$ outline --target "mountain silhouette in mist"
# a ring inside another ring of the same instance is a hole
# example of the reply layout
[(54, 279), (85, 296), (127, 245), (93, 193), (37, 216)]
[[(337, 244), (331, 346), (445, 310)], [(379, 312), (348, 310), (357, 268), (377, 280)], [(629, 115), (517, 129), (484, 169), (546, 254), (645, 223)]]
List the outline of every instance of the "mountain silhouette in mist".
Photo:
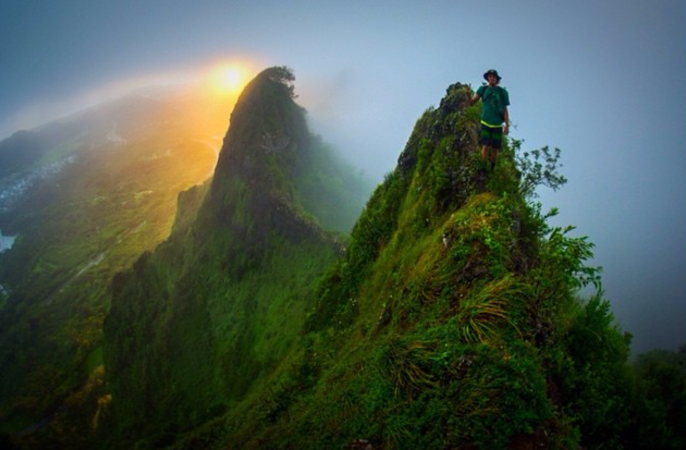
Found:
[(317, 137), (308, 132), (303, 109), (293, 101), (292, 74), (285, 68), (269, 68), (258, 75), (245, 89), (235, 107), (211, 184), (196, 211), (186, 210), (180, 201), (179, 219), (193, 215), (195, 219), (176, 227), (170, 239), (153, 253), (138, 260), (132, 271), (114, 280), (112, 308), (105, 324), (107, 374), (112, 387), (113, 411), (122, 430), (150, 428), (151, 432), (161, 432), (156, 426), (166, 423), (168, 411), (172, 410), (175, 427), (185, 428), (211, 417), (231, 402), (242, 399), (251, 386), (272, 371), (285, 357), (302, 330), (316, 280), (344, 249), (338, 235), (326, 230), (322, 224), (337, 223), (351, 210), (354, 218), (358, 213), (349, 200), (361, 189), (358, 177), (347, 172)]

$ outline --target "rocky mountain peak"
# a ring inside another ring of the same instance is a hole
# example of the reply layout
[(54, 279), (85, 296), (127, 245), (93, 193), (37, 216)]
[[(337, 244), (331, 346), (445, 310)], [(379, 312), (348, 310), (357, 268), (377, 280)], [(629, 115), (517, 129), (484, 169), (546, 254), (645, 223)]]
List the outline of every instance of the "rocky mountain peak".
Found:
[(295, 103), (293, 89), (294, 74), (287, 67), (271, 67), (258, 74), (246, 87), (237, 102), (231, 117), (231, 125), (225, 137), (214, 179), (240, 174), (255, 182), (270, 183), (277, 180), (281, 176), (291, 178), (293, 168), (300, 156), (298, 152), (307, 148), (309, 144), (309, 134), (304, 115), (304, 109)]

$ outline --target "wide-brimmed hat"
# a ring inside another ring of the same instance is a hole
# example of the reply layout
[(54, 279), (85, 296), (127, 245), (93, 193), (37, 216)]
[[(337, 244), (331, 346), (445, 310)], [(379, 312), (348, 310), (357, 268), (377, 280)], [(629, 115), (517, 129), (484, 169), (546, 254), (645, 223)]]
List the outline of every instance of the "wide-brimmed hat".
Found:
[(491, 74), (495, 75), (498, 81), (502, 80), (501, 79), (501, 78), (496, 70), (492, 69), (490, 69), (483, 75), (484, 79), (488, 81), (488, 76)]

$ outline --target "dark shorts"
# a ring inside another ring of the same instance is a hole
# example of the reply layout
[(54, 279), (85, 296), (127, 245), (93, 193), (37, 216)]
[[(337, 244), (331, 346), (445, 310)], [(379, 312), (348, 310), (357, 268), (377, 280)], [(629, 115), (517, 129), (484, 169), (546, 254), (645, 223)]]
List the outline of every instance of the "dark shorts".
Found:
[(493, 128), (489, 127), (485, 125), (481, 124), (481, 126), (479, 142), (481, 145), (500, 150), (502, 146), (503, 127)]

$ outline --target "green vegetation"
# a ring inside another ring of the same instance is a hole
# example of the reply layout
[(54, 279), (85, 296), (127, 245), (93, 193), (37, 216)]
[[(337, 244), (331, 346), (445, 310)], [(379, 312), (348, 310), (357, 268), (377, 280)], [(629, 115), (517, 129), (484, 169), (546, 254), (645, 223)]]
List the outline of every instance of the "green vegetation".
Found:
[[(630, 337), (618, 328), (602, 291), (601, 269), (589, 265), (594, 244), (574, 234), (574, 227), (551, 227), (548, 221), (557, 211), (543, 212), (535, 191), (542, 185), (556, 190), (567, 181), (559, 172), (560, 149), (523, 151), (521, 141), (508, 141), (485, 184), (478, 174), (483, 165), (477, 150), (478, 105), (467, 108), (468, 88), (458, 83), (449, 87), (438, 108), (428, 109), (418, 121), (396, 167), (371, 196), (347, 239), (329, 230), (346, 231), (355, 208), (348, 205), (360, 195), (354, 176), (347, 175), (321, 140), (309, 134), (302, 109), (294, 102), (293, 73), (284, 66), (265, 70), (250, 83), (237, 103), (212, 182), (180, 194), (177, 215), (170, 238), (138, 259), (132, 268), (114, 277), (111, 287), (112, 306), (104, 324), (104, 346), (92, 345), (82, 356), (90, 379), (70, 396), (82, 416), (55, 414), (52, 439), (33, 441), (35, 434), (21, 441), (29, 449), (48, 442), (54, 446), (183, 450), (198, 449), (560, 449), (683, 449), (686, 414), (686, 351), (649, 353), (628, 365)], [(68, 433), (90, 418), (93, 430), (85, 435)], [(46, 262), (40, 270), (56, 270)], [(151, 189), (141, 185), (133, 194)]]
[(633, 430), (632, 440), (636, 443), (635, 448), (647, 449), (652, 448), (677, 449), (686, 448), (686, 429), (683, 425), (686, 421), (686, 344), (676, 352), (657, 350), (639, 356), (634, 364), (635, 372), (635, 378), (632, 394), (636, 400), (631, 419), (639, 425)]
[[(490, 192), (476, 195), (476, 181), (480, 160), (467, 148), (475, 148), (473, 122), (464, 119), (462, 87), (454, 85), (438, 110), (430, 110), (420, 119), (397, 168), (372, 197), (354, 229), (345, 258), (334, 267), (319, 287), (317, 305), (308, 319), (307, 349), (276, 384), (290, 390), (297, 385), (302, 393), (285, 397), (289, 400), (266, 420), (256, 408), (228, 415), (233, 442), (241, 442), (241, 448), (289, 448), (340, 448), (362, 438), (382, 448), (458, 448), (474, 445), (480, 448), (503, 448), (515, 440), (535, 440), (551, 434), (562, 444), (577, 438), (569, 417), (558, 411), (548, 396), (548, 381), (543, 367), (558, 349), (538, 335), (536, 326), (549, 302), (575, 303), (572, 293), (577, 286), (570, 284), (588, 254), (583, 253), (573, 262), (553, 258), (565, 247), (584, 246), (584, 241), (563, 237), (549, 257), (541, 248), (542, 235), (554, 233), (544, 229), (544, 221), (518, 193), (512, 151), (504, 152), (503, 160), (489, 184)], [(535, 290), (545, 275), (558, 297)], [(266, 391), (267, 398), (283, 398), (285, 393)], [(551, 312), (547, 320), (561, 320)]]

